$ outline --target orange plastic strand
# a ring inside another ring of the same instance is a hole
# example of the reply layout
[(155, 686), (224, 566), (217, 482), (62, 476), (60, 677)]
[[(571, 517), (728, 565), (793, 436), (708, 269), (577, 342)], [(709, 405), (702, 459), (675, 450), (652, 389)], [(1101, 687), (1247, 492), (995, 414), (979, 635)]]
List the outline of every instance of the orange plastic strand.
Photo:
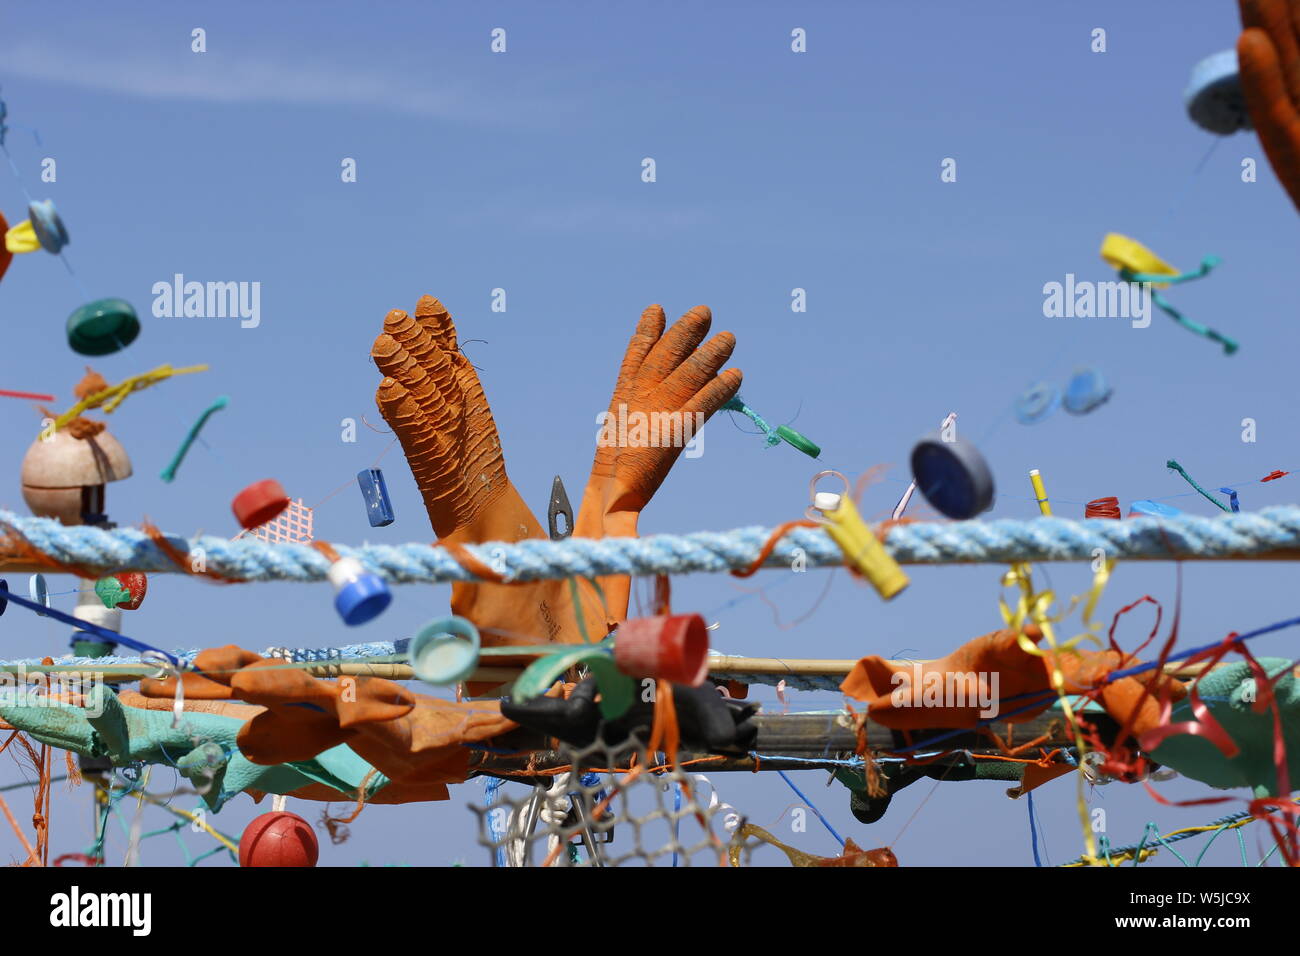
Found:
[(339, 561), (341, 556), (331, 544), (322, 540), (315, 540), (310, 545), (317, 550), (327, 558), (331, 563)]
[(657, 682), (654, 710), (654, 721), (648, 750), (652, 753), (663, 751), (670, 767), (676, 765), (680, 739), (680, 731), (673, 699), (671, 683), (660, 678)]
[(495, 583), (505, 583), (506, 577), (476, 557), (459, 543), (451, 541), (439, 542), (445, 549), (460, 565), (472, 574), (483, 580)]
[[(199, 571), (194, 570), (193, 565), (188, 554), (177, 549), (155, 525), (145, 519), (142, 525), (141, 530), (150, 537), (151, 541), (173, 562), (182, 573), (197, 577), (203, 577), (225, 583), (235, 583), (243, 580), (236, 578), (228, 578), (214, 571), (206, 569)], [(88, 577), (97, 577), (97, 575), (82, 575)]]
[(771, 554), (779, 540), (795, 528), (802, 527), (818, 527), (818, 523), (808, 520), (796, 520), (783, 523), (772, 531), (753, 563), (744, 569), (734, 570), (730, 572), (734, 577), (745, 578), (752, 576), (761, 567)]

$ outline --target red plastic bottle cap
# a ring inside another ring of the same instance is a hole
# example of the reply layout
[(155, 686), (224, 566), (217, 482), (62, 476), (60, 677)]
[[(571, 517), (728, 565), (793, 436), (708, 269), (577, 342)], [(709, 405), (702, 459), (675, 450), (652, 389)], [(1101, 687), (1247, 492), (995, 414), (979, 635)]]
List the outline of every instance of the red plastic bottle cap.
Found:
[(252, 820), (242, 834), (239, 846), (239, 862), (241, 867), (315, 867), (319, 856), (319, 845), (311, 826), (301, 816), (288, 812), (269, 812)]
[(614, 659), (619, 670), (631, 676), (657, 678), (691, 686), (701, 686), (708, 673), (707, 661), (709, 648), (708, 632), (703, 618), (697, 614), (630, 619), (620, 625), (614, 638)]
[(1105, 497), (1088, 502), (1085, 506), (1085, 518), (1099, 518), (1118, 519), (1122, 517), (1118, 499), (1114, 497)]
[(239, 493), (232, 502), (232, 509), (237, 520), (244, 529), (249, 530), (260, 526), (274, 519), (288, 507), (290, 501), (280, 483), (272, 478), (252, 484)]

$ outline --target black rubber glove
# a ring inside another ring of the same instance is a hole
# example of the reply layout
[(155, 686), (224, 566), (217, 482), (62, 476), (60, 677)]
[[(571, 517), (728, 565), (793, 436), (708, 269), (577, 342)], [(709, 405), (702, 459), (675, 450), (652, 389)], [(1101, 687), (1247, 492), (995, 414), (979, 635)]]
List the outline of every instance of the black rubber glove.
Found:
[[(652, 728), (654, 703), (638, 699), (625, 714), (613, 721), (603, 721), (596, 700), (597, 687), (594, 678), (588, 678), (577, 685), (569, 700), (540, 696), (524, 704), (507, 699), (501, 702), (501, 714), (529, 730), (557, 738), (574, 746), (587, 746), (598, 738), (612, 746), (618, 746), (634, 733), (643, 743), (648, 742)], [(707, 682), (698, 688), (673, 683), (672, 690), (683, 747), (708, 751), (746, 751), (752, 748), (757, 730), (750, 719), (759, 707), (756, 703), (723, 698), (713, 684)]]

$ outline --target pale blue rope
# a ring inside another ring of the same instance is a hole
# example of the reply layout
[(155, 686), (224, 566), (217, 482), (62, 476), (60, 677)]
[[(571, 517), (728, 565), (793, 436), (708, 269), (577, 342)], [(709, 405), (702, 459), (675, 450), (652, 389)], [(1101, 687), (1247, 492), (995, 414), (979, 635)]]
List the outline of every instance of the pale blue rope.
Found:
[[(1278, 506), (1251, 512), (1202, 517), (1069, 520), (1046, 517), (1018, 520), (917, 523), (892, 527), (885, 540), (887, 550), (902, 564), (998, 563), (1053, 560), (1092, 560), (1096, 548), (1112, 559), (1234, 558), (1300, 549), (1300, 506)], [(640, 576), (738, 570), (752, 563), (771, 534), (770, 528), (753, 527), (727, 531), (631, 538), (531, 540), (467, 546), (467, 550), (514, 582), (623, 574)], [(109, 531), (87, 526), (65, 526), (51, 519), (26, 518), (0, 510), (0, 521), (57, 561), (107, 573), (124, 570), (176, 572), (175, 564), (140, 530), (124, 528)], [(183, 554), (198, 546), (204, 550), (207, 569), (224, 577), (249, 581), (319, 581), (325, 578), (330, 561), (311, 546), (203, 536), (192, 540), (169, 536), (168, 541)], [(479, 580), (443, 548), (424, 544), (335, 546), (341, 555), (356, 557), (366, 569), (396, 583), (440, 583)], [(844, 560), (841, 550), (822, 528), (795, 528), (778, 542), (764, 566), (789, 568), (799, 548), (809, 567), (840, 566)]]

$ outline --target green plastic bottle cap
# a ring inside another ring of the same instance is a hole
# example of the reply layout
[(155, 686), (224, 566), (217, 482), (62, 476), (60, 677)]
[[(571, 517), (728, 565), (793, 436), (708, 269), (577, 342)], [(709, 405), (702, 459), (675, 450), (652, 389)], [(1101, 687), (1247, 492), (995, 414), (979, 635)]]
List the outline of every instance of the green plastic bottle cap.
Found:
[(94, 356), (111, 354), (124, 348), (137, 338), (141, 328), (139, 319), (131, 304), (122, 299), (108, 298), (94, 301), (80, 307), (68, 317), (67, 334), (70, 347), (79, 354)]
[(784, 425), (776, 427), (776, 433), (784, 440), (798, 450), (815, 459), (819, 457), (821, 451), (820, 447), (796, 431)]

